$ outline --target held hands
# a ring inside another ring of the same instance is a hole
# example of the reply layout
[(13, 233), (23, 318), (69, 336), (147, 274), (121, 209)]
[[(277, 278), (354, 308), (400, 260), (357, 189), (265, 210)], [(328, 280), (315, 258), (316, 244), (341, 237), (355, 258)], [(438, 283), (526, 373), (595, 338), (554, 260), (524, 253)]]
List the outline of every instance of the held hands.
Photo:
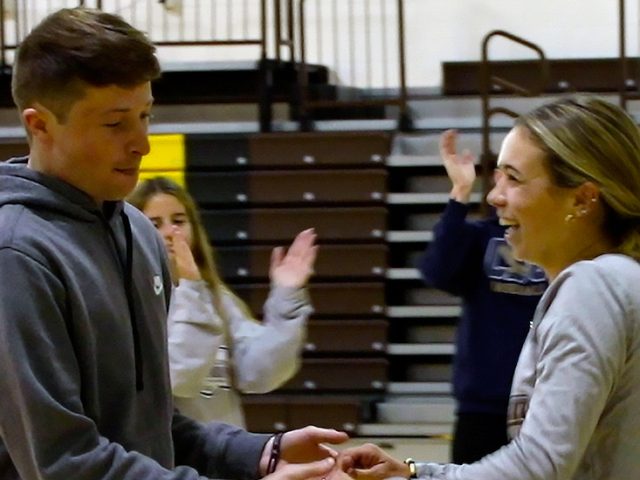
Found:
[[(288, 432), (281, 439), (281, 456), (274, 473), (263, 478), (267, 480), (382, 480), (394, 477), (408, 479), (411, 473), (407, 465), (393, 458), (376, 445), (368, 444), (343, 450), (340, 454), (323, 443), (338, 444), (349, 439), (346, 433), (311, 426)], [(260, 464), (260, 471), (265, 473), (272, 446), (273, 439), (266, 444)]]
[[(325, 429), (312, 426), (286, 432), (283, 436), (281, 442), (281, 455), (274, 473), (263, 478), (271, 480), (303, 480), (319, 479), (327, 477), (330, 471), (335, 468), (337, 452), (325, 444), (337, 444), (345, 442), (349, 436), (345, 433), (330, 429)], [(265, 446), (260, 463), (260, 471), (265, 474), (271, 451), (273, 438)]]
[(464, 203), (468, 203), (476, 177), (475, 166), (475, 158), (468, 150), (464, 150), (461, 154), (457, 154), (456, 145), (458, 134), (456, 130), (447, 130), (441, 135), (440, 142), (440, 153), (448, 176), (452, 183), (452, 188), (450, 197), (459, 202)]
[(394, 477), (408, 479), (410, 475), (409, 467), (404, 463), (393, 458), (377, 446), (369, 443), (361, 446), (343, 450), (337, 459), (336, 466), (326, 478), (326, 480), (381, 480)]
[(192, 253), (189, 245), (183, 233), (178, 227), (173, 226), (168, 248), (168, 252), (170, 257), (172, 273), (175, 282), (181, 278), (189, 280), (201, 280), (201, 275)]
[(271, 258), (270, 271), (270, 278), (272, 283), (279, 286), (288, 287), (299, 288), (305, 285), (313, 272), (313, 268), (317, 253), (318, 246), (315, 243), (316, 235), (314, 229), (308, 229), (299, 233), (296, 237), (286, 253), (282, 247), (278, 247), (273, 250)]
[[(265, 480), (320, 480), (327, 479), (329, 474), (335, 466), (336, 461), (332, 456), (321, 460), (309, 463), (299, 464), (288, 464), (278, 469), (272, 474), (262, 478)], [(345, 480), (351, 478), (347, 476)]]

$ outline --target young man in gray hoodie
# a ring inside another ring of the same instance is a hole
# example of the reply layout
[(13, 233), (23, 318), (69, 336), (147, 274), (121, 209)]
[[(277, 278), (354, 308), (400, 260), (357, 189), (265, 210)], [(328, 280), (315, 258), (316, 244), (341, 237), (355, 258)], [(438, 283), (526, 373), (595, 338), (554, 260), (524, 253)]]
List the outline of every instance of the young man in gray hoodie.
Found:
[(149, 152), (148, 122), (153, 101), (150, 82), (161, 74), (154, 48), (145, 36), (115, 15), (80, 8), (62, 10), (49, 16), (26, 37), (18, 50), (14, 67), (13, 94), (29, 139), (30, 156), (0, 164), (0, 417), (0, 479), (49, 479), (54, 480), (133, 479), (260, 478), (277, 467), (269, 479), (304, 479), (324, 476), (333, 464), (330, 450), (321, 446), (321, 442), (338, 443), (347, 439), (344, 433), (312, 427), (286, 433), (275, 442), (274, 437), (252, 434), (225, 424), (199, 424), (173, 410), (167, 361), (166, 318), (171, 288), (164, 247), (152, 224), (136, 209), (121, 201), (136, 185), (141, 158)]

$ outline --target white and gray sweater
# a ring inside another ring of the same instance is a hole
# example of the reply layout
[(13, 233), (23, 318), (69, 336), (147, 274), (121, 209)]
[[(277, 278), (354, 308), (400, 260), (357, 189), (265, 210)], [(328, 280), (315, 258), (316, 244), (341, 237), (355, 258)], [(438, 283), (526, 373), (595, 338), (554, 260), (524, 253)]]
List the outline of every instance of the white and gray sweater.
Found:
[(168, 319), (169, 356), (172, 388), (176, 407), (184, 414), (201, 421), (220, 421), (245, 426), (239, 393), (264, 393), (278, 388), (295, 374), (300, 366), (301, 353), (306, 336), (306, 322), (312, 311), (306, 289), (273, 287), (264, 306), (264, 321), (257, 322), (231, 291), (223, 290), (222, 304), (228, 324), (224, 325), (214, 306), (212, 295), (205, 282), (182, 279), (173, 291)]
[(640, 308), (640, 265), (629, 257), (608, 253), (591, 261), (581, 261), (564, 270), (550, 286), (540, 302), (516, 369), (509, 408), (509, 431), (513, 438), (509, 444), (478, 462), (468, 465), (418, 464), (419, 478), (457, 480), (570, 480), (610, 480), (634, 478), (640, 473)]

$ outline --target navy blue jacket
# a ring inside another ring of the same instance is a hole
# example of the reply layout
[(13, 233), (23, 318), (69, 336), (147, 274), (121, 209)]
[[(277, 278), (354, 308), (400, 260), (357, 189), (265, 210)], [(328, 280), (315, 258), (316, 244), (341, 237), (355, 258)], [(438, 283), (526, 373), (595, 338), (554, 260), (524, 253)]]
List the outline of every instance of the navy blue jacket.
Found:
[(434, 231), (434, 240), (420, 260), (419, 268), (426, 283), (462, 298), (462, 315), (459, 321), (456, 336), (456, 353), (454, 359), (453, 385), (459, 413), (479, 413), (506, 414), (512, 378), (519, 355), (538, 301), (547, 285), (546, 277), (540, 268), (514, 259), (504, 239), (504, 227), (500, 226), (496, 217), (475, 221), (467, 221), (468, 206), (451, 199)]

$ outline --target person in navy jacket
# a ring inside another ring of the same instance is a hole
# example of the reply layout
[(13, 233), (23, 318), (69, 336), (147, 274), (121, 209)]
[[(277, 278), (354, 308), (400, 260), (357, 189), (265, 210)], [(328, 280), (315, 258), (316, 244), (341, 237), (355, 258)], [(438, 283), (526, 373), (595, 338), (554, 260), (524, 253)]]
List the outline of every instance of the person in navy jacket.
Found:
[(479, 220), (468, 220), (470, 198), (476, 177), (474, 156), (469, 152), (458, 153), (456, 148), (457, 132), (449, 129), (441, 136), (440, 151), (452, 187), (448, 204), (434, 231), (434, 240), (419, 261), (418, 266), (425, 281), (429, 285), (461, 297), (462, 301), (462, 313), (457, 327), (453, 377), (453, 389), (457, 404), (452, 456), (453, 463), (471, 463), (496, 450), (507, 442), (506, 420), (509, 395), (514, 370), (537, 304), (547, 284), (544, 272), (534, 265), (515, 260), (504, 238), (505, 228), (500, 225), (495, 215)]

